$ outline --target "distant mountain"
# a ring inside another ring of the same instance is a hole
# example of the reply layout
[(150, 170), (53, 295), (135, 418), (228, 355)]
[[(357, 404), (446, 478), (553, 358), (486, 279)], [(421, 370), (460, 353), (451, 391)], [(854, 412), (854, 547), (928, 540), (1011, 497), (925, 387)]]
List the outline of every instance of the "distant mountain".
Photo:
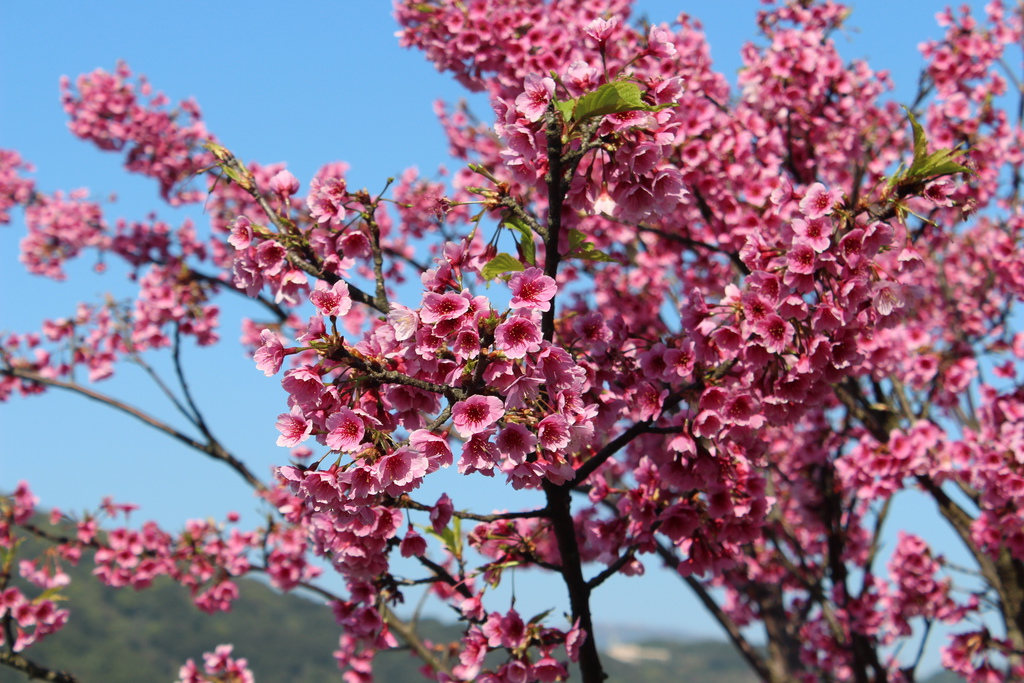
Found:
[[(340, 631), (328, 608), (294, 595), (283, 595), (254, 580), (240, 580), (240, 595), (231, 612), (206, 616), (193, 606), (186, 590), (168, 580), (142, 591), (108, 589), (89, 574), (91, 564), (85, 560), (76, 568), (68, 568), (73, 581), (66, 591), (73, 613), (66, 628), (31, 649), (25, 654), (42, 665), (70, 671), (84, 683), (171, 683), (188, 657), (200, 661), (202, 653), (222, 643), (233, 643), (235, 656), (247, 658), (258, 683), (341, 681), (341, 674), (331, 654), (336, 649)], [(610, 683), (675, 683), (682, 679), (696, 683), (756, 683), (757, 678), (726, 642), (683, 640), (671, 634), (636, 628), (601, 627), (601, 641)], [(418, 674), (419, 660), (405, 651), (383, 653), (375, 661), (376, 680), (382, 683), (411, 683), (425, 680)], [(419, 624), (421, 633), (438, 644), (458, 638), (458, 626), (424, 618)], [(0, 666), (0, 683), (23, 683), (27, 677), (11, 669)], [(959, 678), (932, 678), (925, 683), (956, 683)]]

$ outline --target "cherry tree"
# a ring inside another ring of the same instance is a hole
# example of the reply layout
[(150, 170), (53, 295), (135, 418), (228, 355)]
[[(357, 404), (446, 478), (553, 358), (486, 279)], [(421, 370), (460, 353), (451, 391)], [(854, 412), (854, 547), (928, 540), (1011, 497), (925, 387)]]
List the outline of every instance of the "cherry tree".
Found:
[[(106, 585), (141, 588), (166, 575), (188, 588), (200, 610), (230, 610), (239, 577), (261, 573), (280, 591), (310, 590), (325, 598), (339, 625), (338, 661), (348, 681), (369, 681), (375, 653), (403, 645), (422, 659), (426, 676), (441, 681), (556, 681), (577, 670), (584, 682), (605, 678), (590, 599), (610, 577), (667, 565), (707, 608), (757, 676), (766, 681), (913, 681), (932, 627), (947, 623), (942, 665), (974, 682), (1024, 678), (1024, 391), (1017, 373), (1024, 346), (1016, 304), (1024, 295), (1022, 73), (1007, 50), (1022, 43), (1022, 11), (994, 0), (981, 18), (964, 9), (939, 14), (940, 37), (920, 47), (925, 66), (914, 102), (894, 102), (889, 77), (862, 61), (843, 63), (832, 40), (850, 11), (832, 0), (767, 1), (757, 18), (760, 38), (744, 47), (737, 90), (712, 68), (700, 24), (683, 14), (671, 25), (633, 25), (628, 0), (433, 0), (396, 2), (399, 40), (492, 102), (494, 119), (480, 120), (460, 105), (437, 110), (453, 155), (464, 163), (446, 186), (409, 171), (373, 190), (349, 187), (345, 163), (328, 160), (314, 178), (299, 180), (282, 164), (244, 162), (207, 130), (195, 102), (171, 103), (123, 64), (61, 84), (73, 134), (124, 157), (127, 170), (154, 179), (168, 205), (203, 204), (210, 224), (110, 221), (86, 194), (40, 191), (17, 151), (1, 152), (0, 222), (23, 218), (22, 262), (31, 273), (60, 280), (67, 262), (91, 251), (128, 264), (138, 297), (129, 305), (88, 302), (28, 333), (7, 333), (0, 348), (0, 399), (67, 391), (104, 402), (235, 471), (272, 512), (262, 528), (192, 521), (181, 531), (126, 524), (130, 505), (106, 501), (92, 514), (48, 528), (33, 521), (37, 501), (26, 482), (3, 499), (0, 526), (0, 663), (52, 680), (76, 680), (32, 661), (31, 645), (58, 632), (74, 612), (53, 600), (67, 580), (63, 565), (88, 560)], [(252, 300), (241, 334), (269, 391), (282, 390), (277, 445), (290, 449), (272, 478), (263, 479), (217, 439), (190, 391), (178, 350), (221, 343), (218, 296)], [(158, 353), (169, 354), (174, 373), (163, 385), (191, 426), (187, 431), (103, 392), (102, 379)], [(514, 511), (466, 510), (454, 492), (433, 500), (417, 496), (421, 483), (445, 467), (541, 494), (544, 504)], [(966, 547), (972, 566), (958, 567), (887, 513), (897, 495), (923, 495)], [(429, 643), (392, 610), (413, 584), (423, 584), (462, 618), (463, 638), (450, 646)], [(513, 566), (551, 573), (563, 580), (567, 600), (546, 616), (523, 615), (491, 594)], [(245, 661), (223, 646), (181, 669), (181, 681), (252, 680)], [(28, 535), (50, 543), (39, 558), (17, 554)], [(346, 590), (332, 593), (318, 582), (325, 570), (342, 576)], [(401, 557), (419, 567), (414, 577), (394, 570)], [(899, 539), (892, 551), (883, 547), (883, 530)]]

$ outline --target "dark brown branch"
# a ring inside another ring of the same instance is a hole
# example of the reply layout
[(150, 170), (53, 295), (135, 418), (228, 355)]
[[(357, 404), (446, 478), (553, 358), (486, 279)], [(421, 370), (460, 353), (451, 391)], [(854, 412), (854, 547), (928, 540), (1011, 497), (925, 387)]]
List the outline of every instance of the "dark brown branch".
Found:
[(563, 486), (557, 486), (548, 481), (544, 481), (543, 485), (551, 515), (551, 524), (557, 541), (562, 567), (561, 572), (568, 591), (573, 620), (578, 620), (580, 627), (587, 635), (580, 648), (579, 666), (584, 683), (602, 683), (606, 677), (596, 645), (589, 601), (591, 590), (583, 575), (581, 558), (576, 538), (575, 527), (571, 512), (571, 489)]
[(186, 414), (191, 422), (195, 425), (211, 444), (216, 442), (205, 421), (193, 397), (185, 376), (185, 372), (181, 360), (180, 327), (175, 324), (172, 351), (172, 358), (176, 376), (186, 402), (191, 412)]
[(524, 222), (535, 232), (543, 238), (547, 236), (547, 229), (542, 225), (517, 202), (516, 200), (509, 196), (503, 196), (499, 202), (501, 206), (509, 210), (511, 213)]
[[(515, 512), (497, 513), (489, 515), (481, 515), (464, 511), (454, 511), (453, 516), (464, 519), (488, 523), (501, 520), (546, 518), (550, 515), (546, 507), (541, 509)], [(407, 496), (403, 496), (397, 500), (398, 507), (423, 511), (430, 511), (432, 507), (415, 501)]]
[(474, 597), (474, 593), (466, 586), (464, 581), (461, 581), (452, 576), (450, 572), (442, 566), (423, 556), (418, 556), (417, 560), (422, 564), (433, 572), (438, 578), (446, 583), (466, 598), (470, 598)]
[[(548, 186), (548, 223), (544, 237), (545, 249), (545, 261), (544, 268), (545, 274), (556, 281), (561, 255), (559, 251), (559, 239), (561, 231), (561, 219), (562, 205), (568, 185), (563, 181), (562, 156), (562, 119), (553, 102), (549, 104), (545, 117), (548, 161), (549, 167), (545, 180)], [(554, 336), (555, 301), (552, 297), (549, 309), (542, 314), (541, 329), (543, 338), (548, 341), (552, 341)]]
[(601, 465), (640, 434), (647, 432), (652, 424), (649, 420), (634, 424), (617, 437), (607, 444), (579, 467), (573, 480), (568, 482), (564, 486), (568, 488), (573, 488), (583, 483)]
[(188, 272), (188, 277), (192, 279), (208, 283), (217, 286), (225, 287), (229, 291), (241, 296), (249, 300), (255, 300), (270, 311), (275, 317), (280, 324), (288, 319), (288, 313), (278, 304), (260, 294), (254, 297), (250, 297), (244, 290), (237, 287), (232, 283), (201, 272), (194, 269), (190, 266)]
[(616, 574), (621, 568), (634, 559), (637, 548), (637, 545), (632, 545), (619, 557), (598, 574), (590, 579), (587, 583), (589, 589), (592, 590), (599, 586), (612, 576)]
[(0, 664), (4, 665), (24, 673), (31, 679), (35, 679), (57, 683), (78, 683), (78, 678), (66, 672), (52, 670), (37, 664), (18, 653), (0, 652)]
[(372, 255), (375, 284), (375, 295), (374, 299), (375, 307), (386, 314), (390, 309), (390, 305), (387, 300), (385, 283), (383, 271), (383, 255), (380, 242), (380, 228), (373, 215), (376, 205), (368, 207), (365, 217), (370, 234), (370, 243)]
[(346, 346), (341, 345), (333, 349), (329, 357), (333, 360), (343, 363), (358, 370), (363, 376), (360, 378), (385, 384), (398, 384), (411, 386), (444, 396), (454, 403), (467, 397), (467, 391), (459, 388), (418, 379), (399, 372), (381, 367), (375, 361), (354, 355)]
[(676, 242), (691, 248), (698, 248), (721, 254), (729, 258), (737, 270), (744, 275), (750, 275), (750, 270), (740, 258), (738, 253), (724, 249), (714, 245), (690, 238), (666, 232), (660, 229), (643, 225), (637, 225), (637, 229), (642, 232), (648, 232), (668, 240)]
[[(343, 279), (332, 273), (324, 273), (320, 267), (295, 254), (292, 250), (288, 250), (288, 260), (290, 264), (317, 279), (322, 280), (329, 284), (333, 284)], [(374, 298), (350, 282), (346, 281), (349, 291), (350, 298), (355, 302), (363, 304), (385, 314), (389, 312), (389, 307), (381, 307)]]

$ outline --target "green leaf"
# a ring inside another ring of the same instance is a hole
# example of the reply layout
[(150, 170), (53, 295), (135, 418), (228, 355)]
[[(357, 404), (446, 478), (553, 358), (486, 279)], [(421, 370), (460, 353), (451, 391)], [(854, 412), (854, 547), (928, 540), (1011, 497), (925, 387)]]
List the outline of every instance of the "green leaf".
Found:
[(454, 518), (452, 526), (445, 527), (441, 533), (437, 533), (432, 526), (418, 525), (414, 525), (423, 530), (424, 533), (440, 540), (452, 555), (457, 558), (461, 557), (462, 548), (461, 529), (459, 518)]
[(578, 230), (573, 229), (569, 231), (569, 250), (565, 256), (569, 258), (578, 258), (586, 260), (605, 262), (615, 262), (616, 260), (609, 255), (599, 250), (591, 243), (586, 238), (585, 234)]
[(550, 615), (553, 610), (549, 609), (545, 611), (536, 615), (530, 619), (528, 623), (531, 625), (539, 623), (549, 615)]
[(946, 148), (928, 154), (926, 136), (923, 128), (909, 109), (904, 107), (912, 127), (914, 142), (914, 157), (911, 166), (906, 172), (904, 177), (914, 180), (923, 180), (931, 178), (959, 173), (973, 174), (973, 171), (955, 160), (957, 156), (961, 156), (965, 151)]
[(973, 174), (972, 170), (957, 162), (955, 158), (960, 156), (964, 153), (958, 150), (942, 149), (915, 161), (907, 173), (910, 178), (924, 179), (959, 173)]
[(617, 81), (601, 85), (598, 89), (579, 98), (576, 102), (575, 108), (570, 118), (574, 121), (582, 121), (588, 118), (632, 111), (657, 111), (675, 104), (654, 106), (646, 104), (642, 99), (640, 88), (634, 83), (626, 81)]
[(585, 234), (576, 229), (570, 229), (568, 234), (569, 242), (569, 252), (571, 253), (579, 248), (587, 242)]
[(457, 559), (461, 560), (462, 556), (462, 544), (461, 521), (460, 517), (453, 517), (452, 522), (452, 526), (454, 538), (454, 550), (453, 554)]
[(536, 247), (534, 241), (532, 228), (526, 222), (515, 216), (509, 216), (505, 218), (504, 223), (519, 232), (521, 237), (517, 242), (520, 248), (523, 257), (529, 265), (536, 266)]
[(45, 590), (33, 599), (33, 603), (39, 603), (48, 600), (59, 601), (68, 599), (61, 594), (62, 586), (57, 586)]
[(927, 142), (923, 128), (912, 113), (907, 107), (903, 106), (907, 114), (912, 127), (914, 142), (914, 164), (927, 155)]
[(487, 280), (491, 280), (503, 273), (521, 271), (525, 269), (524, 265), (516, 258), (506, 253), (499, 253), (488, 263), (481, 269), (481, 275)]
[(488, 583), (494, 588), (496, 588), (500, 585), (502, 572), (506, 569), (514, 568), (523, 564), (520, 560), (510, 560), (503, 562), (498, 562), (490, 563), (485, 566), (486, 573), (492, 577)]
[(578, 99), (572, 99), (564, 101), (557, 100), (553, 100), (556, 109), (562, 114), (563, 121), (569, 121), (573, 120), (573, 114), (578, 102)]
[(905, 179), (906, 173), (906, 168), (901, 162), (897, 169), (892, 176), (888, 178), (887, 185), (890, 190), (896, 186), (900, 182)]

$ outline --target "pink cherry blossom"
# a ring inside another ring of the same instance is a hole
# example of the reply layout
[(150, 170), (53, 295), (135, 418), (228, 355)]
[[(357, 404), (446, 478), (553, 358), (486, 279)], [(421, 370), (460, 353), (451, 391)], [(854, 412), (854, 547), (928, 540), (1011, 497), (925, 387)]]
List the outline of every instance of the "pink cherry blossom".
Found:
[(448, 293), (443, 295), (430, 292), (424, 295), (422, 308), (419, 315), (422, 322), (428, 324), (433, 324), (438, 322), (458, 319), (470, 309), (470, 303), (466, 298), (454, 293)]
[(240, 216), (232, 223), (231, 232), (228, 241), (236, 250), (241, 251), (248, 249), (253, 239), (254, 234), (251, 223), (247, 217)]
[(435, 533), (440, 533), (446, 528), (452, 517), (454, 510), (451, 500), (447, 494), (442, 494), (430, 511), (430, 520)]
[(794, 232), (801, 238), (807, 242), (816, 252), (821, 253), (828, 249), (830, 245), (830, 236), (832, 232), (832, 225), (830, 219), (823, 217), (808, 220), (794, 219), (792, 225)]
[(546, 417), (538, 423), (537, 430), (538, 439), (541, 446), (545, 449), (555, 451), (564, 448), (569, 444), (570, 438), (569, 425), (564, 416), (557, 414), (553, 414)]
[(536, 445), (538, 438), (522, 425), (515, 423), (509, 423), (498, 435), (495, 444), (501, 452), (513, 461), (519, 463), (523, 462)]
[(524, 271), (515, 273), (509, 278), (509, 285), (513, 295), (509, 305), (511, 309), (526, 308), (542, 311), (548, 311), (551, 307), (550, 301), (554, 298), (557, 288), (553, 279), (543, 274), (542, 270), (538, 268), (529, 268)]
[(504, 407), (501, 399), (493, 396), (475, 395), (455, 404), (452, 410), (452, 422), (461, 437), (466, 438), (482, 432), (504, 415)]
[(268, 184), (271, 191), (283, 197), (288, 197), (297, 193), (299, 189), (299, 182), (295, 176), (286, 170), (282, 170), (273, 176)]
[(496, 347), (505, 353), (508, 358), (518, 359), (523, 357), (528, 353), (539, 351), (541, 344), (541, 335), (539, 327), (531, 318), (519, 315), (510, 317), (495, 328), (495, 337)]
[(329, 287), (324, 281), (320, 280), (313, 291), (309, 295), (310, 300), (322, 315), (336, 317), (345, 316), (351, 308), (352, 304), (347, 284), (343, 280), (339, 280)]
[(553, 95), (555, 86), (554, 81), (548, 77), (538, 77), (531, 74), (527, 76), (525, 84), (525, 91), (516, 98), (515, 103), (517, 110), (531, 122), (535, 122), (542, 118)]
[(361, 449), (365, 432), (365, 424), (362, 417), (354, 411), (346, 408), (342, 408), (328, 417), (325, 424), (327, 431), (324, 442), (330, 449), (345, 452), (353, 452)]
[(264, 329), (260, 334), (262, 344), (253, 355), (259, 370), (263, 371), (265, 375), (269, 377), (280, 371), (284, 359), (285, 353), (283, 345), (280, 340), (279, 336), (273, 331), (269, 329)]
[(313, 424), (303, 417), (299, 411), (293, 409), (292, 413), (279, 415), (276, 425), (281, 434), (277, 440), (277, 445), (284, 447), (294, 447), (309, 437), (312, 431)]
[(800, 210), (809, 222), (831, 214), (835, 205), (841, 198), (841, 193), (838, 189), (827, 190), (822, 183), (815, 183), (809, 187), (799, 205)]
[(410, 491), (418, 487), (421, 480), (428, 470), (428, 462), (426, 457), (414, 449), (408, 448), (400, 448), (378, 460), (377, 465), (380, 479), (384, 484), (384, 491), (391, 496), (397, 496)]

